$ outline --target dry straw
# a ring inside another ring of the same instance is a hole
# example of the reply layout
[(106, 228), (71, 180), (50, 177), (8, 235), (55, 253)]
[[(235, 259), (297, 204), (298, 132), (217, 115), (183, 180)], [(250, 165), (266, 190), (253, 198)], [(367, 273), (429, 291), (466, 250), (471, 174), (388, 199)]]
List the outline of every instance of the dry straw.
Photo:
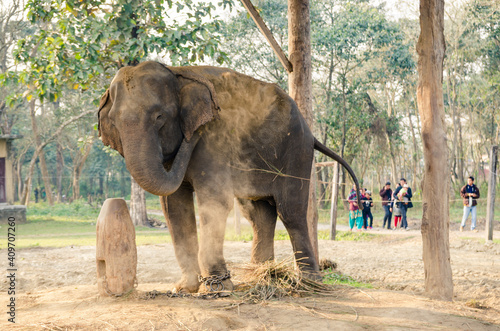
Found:
[(241, 267), (244, 272), (242, 276), (243, 283), (238, 286), (240, 290), (245, 290), (244, 299), (255, 302), (263, 301), (271, 299), (279, 299), (285, 297), (294, 297), (313, 294), (330, 295), (334, 294), (334, 288), (330, 285), (325, 284), (305, 277), (297, 266), (293, 257), (280, 261), (269, 261), (262, 264), (248, 264)]

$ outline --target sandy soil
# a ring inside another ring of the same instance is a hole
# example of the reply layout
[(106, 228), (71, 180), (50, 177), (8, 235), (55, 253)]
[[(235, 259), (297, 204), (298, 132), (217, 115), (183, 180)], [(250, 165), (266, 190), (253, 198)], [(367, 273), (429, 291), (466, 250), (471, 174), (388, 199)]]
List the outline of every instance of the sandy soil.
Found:
[[(171, 244), (138, 246), (138, 287), (136, 292), (126, 298), (101, 298), (97, 293), (94, 247), (71, 247), (52, 249), (25, 249), (17, 252), (18, 270), (16, 325), (8, 324), (5, 312), (0, 321), (0, 329), (31, 330), (292, 330), (500, 330), (500, 244), (484, 245), (475, 240), (462, 238), (483, 238), (485, 233), (459, 232), (454, 230), (450, 233), (451, 259), (453, 273), (455, 297), (453, 302), (433, 301), (422, 296), (424, 283), (421, 236), (419, 230), (403, 231), (372, 229), (373, 233), (384, 234), (381, 238), (370, 242), (320, 241), (320, 255), (338, 263), (338, 270), (356, 279), (373, 284), (374, 289), (359, 289), (339, 285), (332, 296), (312, 296), (270, 301), (258, 304), (248, 304), (236, 296), (213, 299), (159, 297), (153, 300), (144, 300), (144, 294), (150, 290), (168, 291), (180, 275)], [(238, 284), (242, 271), (237, 267), (249, 262), (251, 242), (226, 242), (225, 255), (233, 275), (233, 281)], [(292, 252), (290, 242), (280, 241), (275, 243), (277, 259), (289, 258)], [(5, 277), (1, 284), (0, 302), (7, 303), (7, 282)], [(469, 307), (473, 301), (478, 303), (483, 309)], [(494, 237), (500, 239), (500, 232), (495, 230)], [(7, 269), (6, 262), (2, 260), (2, 268)], [(4, 249), (0, 256), (7, 256)]]

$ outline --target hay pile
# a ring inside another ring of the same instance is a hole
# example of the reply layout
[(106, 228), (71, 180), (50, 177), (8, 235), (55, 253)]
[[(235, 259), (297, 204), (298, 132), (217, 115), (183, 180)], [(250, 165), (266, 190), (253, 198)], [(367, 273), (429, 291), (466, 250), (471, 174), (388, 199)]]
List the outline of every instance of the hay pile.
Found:
[(285, 297), (294, 297), (313, 294), (331, 295), (334, 293), (332, 286), (304, 277), (301, 271), (296, 266), (293, 257), (282, 261), (271, 261), (261, 264), (248, 264), (242, 267), (244, 272), (242, 277), (243, 283), (239, 287), (240, 290), (244, 290), (244, 294), (243, 298), (255, 302), (263, 301), (271, 299), (279, 299)]

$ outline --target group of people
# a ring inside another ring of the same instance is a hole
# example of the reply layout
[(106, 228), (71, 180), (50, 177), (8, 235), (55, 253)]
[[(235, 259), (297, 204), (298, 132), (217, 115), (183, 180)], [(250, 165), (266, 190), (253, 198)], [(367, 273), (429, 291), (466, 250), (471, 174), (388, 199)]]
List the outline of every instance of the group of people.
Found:
[[(380, 190), (379, 194), (382, 199), (382, 205), (385, 211), (383, 223), (383, 229), (387, 225), (387, 229), (391, 229), (392, 217), (392, 213), (395, 217), (394, 230), (399, 226), (403, 229), (409, 230), (407, 219), (407, 209), (414, 207), (411, 201), (412, 195), (412, 190), (408, 185), (405, 178), (401, 178), (399, 184), (393, 193), (390, 182), (387, 182), (385, 186)], [(371, 211), (373, 204), (370, 191), (366, 189), (361, 189), (361, 207), (357, 202), (357, 194), (354, 186), (348, 198), (349, 206), (349, 222), (350, 232), (356, 224), (358, 231), (372, 229), (373, 225), (373, 217)]]
[[(391, 229), (392, 215), (394, 215), (394, 225), (393, 229), (397, 229), (399, 224), (401, 229), (409, 230), (407, 219), (407, 213), (408, 209), (414, 207), (411, 201), (412, 195), (412, 191), (405, 178), (401, 178), (394, 193), (391, 188), (391, 183), (387, 182), (384, 187), (380, 190), (379, 194), (382, 199), (382, 206), (385, 211), (382, 228)], [(372, 229), (373, 225), (373, 217), (371, 209), (373, 207), (372, 192), (366, 189), (361, 189), (361, 206), (358, 205), (357, 198), (356, 187), (354, 186), (348, 198), (349, 206), (349, 225), (351, 232), (356, 224), (358, 231)], [(480, 197), (480, 192), (478, 188), (474, 183), (474, 177), (470, 176), (467, 181), (467, 184), (461, 188), (460, 194), (463, 199), (464, 211), (460, 229), (461, 233), (464, 230), (467, 219), (471, 214), (471, 231), (478, 232), (476, 228), (477, 213), (476, 209), (477, 201)]]
[(382, 199), (382, 205), (385, 211), (382, 228), (385, 228), (387, 223), (387, 229), (391, 229), (392, 215), (394, 215), (394, 225), (393, 229), (398, 229), (398, 224), (401, 229), (409, 230), (407, 219), (407, 213), (408, 209), (414, 207), (411, 201), (412, 195), (412, 189), (409, 187), (405, 178), (401, 178), (395, 191), (393, 192), (391, 188), (391, 183), (387, 182), (385, 186), (380, 190), (379, 194)]
[(39, 194), (40, 194), (42, 199), (45, 201), (46, 197), (46, 193), (45, 188), (42, 188), (40, 191), (37, 186), (34, 191), (35, 199), (35, 203), (38, 203), (39, 198)]

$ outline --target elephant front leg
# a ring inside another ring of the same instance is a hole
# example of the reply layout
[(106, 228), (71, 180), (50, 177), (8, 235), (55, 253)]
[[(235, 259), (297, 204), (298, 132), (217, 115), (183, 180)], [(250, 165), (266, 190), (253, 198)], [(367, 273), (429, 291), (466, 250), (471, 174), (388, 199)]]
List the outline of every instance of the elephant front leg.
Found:
[(200, 271), (198, 261), (198, 244), (196, 222), (193, 198), (193, 192), (191, 188), (183, 185), (173, 194), (167, 197), (160, 197), (160, 200), (167, 224), (172, 240), (176, 257), (182, 272), (182, 279), (175, 285), (174, 292), (187, 292), (192, 293), (197, 292), (200, 284), (198, 277)]
[(222, 290), (230, 291), (234, 288), (231, 281), (228, 277), (226, 264), (223, 255), (223, 249), (226, 221), (233, 201), (232, 196), (208, 194), (204, 194), (197, 191), (197, 195), (200, 218), (200, 232), (199, 263), (202, 277), (206, 280), (200, 287), (199, 291), (213, 291)]

